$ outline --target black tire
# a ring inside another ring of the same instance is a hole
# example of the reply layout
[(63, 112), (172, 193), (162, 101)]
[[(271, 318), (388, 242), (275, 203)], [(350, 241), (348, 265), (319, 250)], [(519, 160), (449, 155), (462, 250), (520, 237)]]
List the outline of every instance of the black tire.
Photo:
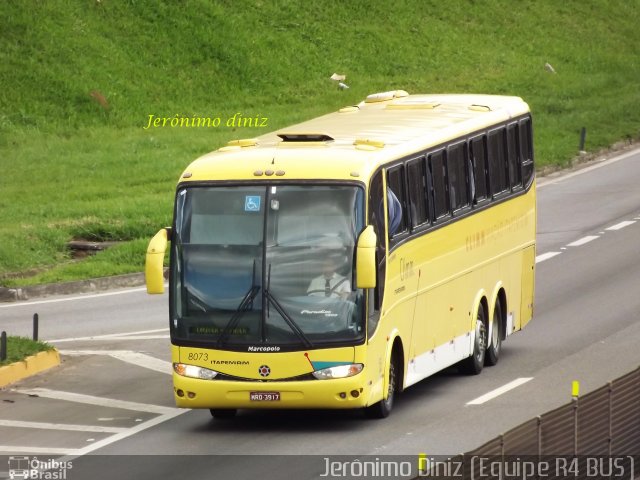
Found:
[(217, 419), (226, 419), (235, 417), (237, 413), (237, 409), (210, 409), (211, 416)]
[(487, 340), (485, 312), (481, 304), (478, 310), (476, 321), (475, 331), (474, 350), (472, 356), (464, 360), (460, 364), (460, 369), (462, 373), (473, 375), (479, 374), (484, 366)]
[(398, 380), (397, 376), (398, 372), (397, 361), (393, 351), (389, 368), (389, 384), (387, 398), (384, 398), (380, 401), (366, 408), (365, 413), (367, 417), (379, 419), (388, 417), (393, 407), (397, 391)]
[(495, 306), (492, 322), (492, 330), (491, 341), (486, 351), (485, 358), (485, 365), (489, 366), (493, 366), (498, 363), (501, 347), (503, 333), (502, 310), (501, 301), (498, 299)]

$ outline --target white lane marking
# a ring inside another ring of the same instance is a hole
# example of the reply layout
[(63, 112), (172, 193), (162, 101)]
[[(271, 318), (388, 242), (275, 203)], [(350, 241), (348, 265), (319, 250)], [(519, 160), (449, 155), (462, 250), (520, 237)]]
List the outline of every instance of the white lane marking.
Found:
[(44, 447), (22, 446), (14, 446), (0, 445), (0, 452), (14, 453), (25, 454), (41, 454), (64, 455), (71, 455), (76, 454), (82, 450), (76, 449), (54, 448)]
[(163, 328), (161, 329), (146, 330), (140, 331), (128, 332), (124, 332), (109, 334), (91, 336), (67, 338), (50, 340), (46, 341), (49, 343), (56, 342), (68, 342), (88, 340), (112, 339), (115, 337), (129, 337), (135, 335), (142, 335), (152, 333), (164, 332), (168, 332), (169, 328)]
[(571, 243), (567, 244), (567, 246), (572, 247), (576, 247), (584, 245), (590, 242), (599, 238), (601, 237), (593, 235), (592, 235), (590, 236), (586, 236), (578, 240)]
[(0, 419), (0, 427), (29, 428), (36, 429), (51, 430), (74, 431), (78, 431), (100, 433), (120, 433), (126, 431), (126, 428), (87, 425), (67, 424), (62, 424), (42, 422), (21, 421), (7, 420)]
[(59, 350), (59, 353), (63, 355), (75, 356), (98, 355), (110, 355), (123, 352), (129, 352), (125, 350)]
[(138, 352), (128, 351), (120, 352), (109, 355), (112, 357), (125, 362), (136, 366), (145, 368), (169, 375), (173, 375), (173, 370), (172, 363), (167, 361), (163, 360)]
[(140, 352), (125, 350), (60, 350), (59, 353), (63, 355), (75, 356), (98, 355), (106, 355), (124, 362), (132, 364), (139, 367), (145, 368), (162, 373), (172, 375), (172, 363)]
[(141, 335), (139, 336), (124, 336), (102, 337), (89, 337), (82, 339), (68, 339), (52, 340), (48, 340), (47, 343), (57, 342), (57, 343), (77, 341), (118, 341), (141, 340), (164, 339), (170, 338), (170, 335)]
[(181, 409), (175, 408), (173, 412), (164, 414), (149, 420), (134, 427), (128, 429), (124, 432), (116, 434), (101, 440), (74, 452), (69, 455), (58, 460), (62, 461), (70, 461), (78, 457), (85, 455), (103, 447), (127, 438), (140, 432), (170, 420), (189, 411), (188, 409)]
[(536, 263), (539, 263), (554, 257), (561, 254), (561, 252), (548, 252), (543, 254), (536, 256), (536, 260), (535, 258)]
[(595, 164), (560, 177), (548, 181), (544, 181), (544, 176), (537, 184), (536, 188), (538, 189), (546, 187), (574, 177), (617, 162), (640, 153), (640, 149), (635, 149), (633, 150), (612, 158)]
[(510, 382), (503, 386), (498, 388), (467, 403), (467, 405), (478, 405), (483, 404), (499, 396), (524, 384), (528, 382), (534, 378), (532, 377), (522, 377)]
[(123, 341), (134, 340), (141, 340), (164, 339), (169, 339), (171, 335), (165, 334), (167, 335), (151, 335), (129, 336), (117, 336), (109, 338), (97, 338), (91, 339), (96, 341), (107, 340)]
[(616, 231), (626, 227), (635, 223), (637, 223), (634, 221), (624, 221), (609, 227), (605, 230), (612, 231)]
[(44, 388), (35, 388), (31, 389), (11, 389), (15, 392), (28, 395), (37, 395), (42, 397), (87, 404), (111, 408), (115, 408), (152, 413), (163, 415), (172, 413), (179, 409), (170, 407), (126, 401), (69, 392), (52, 390)]
[(113, 292), (108, 292), (96, 294), (81, 295), (70, 297), (45, 300), (16, 302), (0, 305), (0, 308), (6, 308), (37, 305), (52, 303), (56, 303), (104, 297), (146, 291), (146, 287), (139, 288), (134, 288), (125, 290), (121, 290)]
[[(568, 244), (567, 243), (567, 247), (577, 247), (581, 246), (600, 238), (600, 235), (604, 235), (606, 231), (602, 231), (597, 235), (589, 235)], [(632, 221), (624, 221), (606, 228), (605, 230), (610, 231), (614, 231), (619, 230), (635, 223), (635, 220), (640, 220), (640, 216)], [(536, 263), (539, 263), (554, 257), (557, 255), (561, 254), (561, 252), (547, 252), (547, 253), (536, 256)], [(565, 252), (566, 247), (561, 247), (560, 250)]]

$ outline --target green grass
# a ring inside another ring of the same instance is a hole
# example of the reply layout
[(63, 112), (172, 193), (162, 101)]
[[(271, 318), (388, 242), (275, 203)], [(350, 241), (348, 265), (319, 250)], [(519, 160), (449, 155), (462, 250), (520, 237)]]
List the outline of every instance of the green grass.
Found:
[[(417, 0), (396, 1), (392, 7), (382, 2), (224, 1), (157, 2), (149, 0), (52, 0), (28, 3), (6, 0), (0, 6), (0, 285), (17, 286), (142, 271), (146, 241), (161, 227), (169, 224), (173, 192), (178, 176), (190, 161), (234, 138), (253, 136), (357, 102), (372, 92), (400, 88), (413, 92), (474, 92), (519, 95), (529, 103), (534, 114), (535, 146), (538, 166), (568, 166), (577, 153), (580, 128), (587, 128), (587, 150), (596, 151), (621, 140), (637, 140), (640, 136), (640, 56), (639, 3), (619, 0), (514, 2), (503, 0), (441, 2)], [(179, 115), (227, 118), (235, 113), (268, 118), (268, 128), (145, 128), (150, 114), (162, 117)], [(75, 238), (124, 242), (87, 260), (73, 261), (65, 244)], [(335, 72), (346, 74), (350, 90), (338, 91), (328, 77)], [(555, 67), (556, 75), (544, 70), (546, 61)]]
[(6, 360), (0, 362), (0, 366), (2, 366), (21, 361), (28, 357), (43, 351), (49, 351), (54, 349), (54, 347), (44, 342), (34, 341), (28, 338), (12, 336), (7, 336), (7, 353)]

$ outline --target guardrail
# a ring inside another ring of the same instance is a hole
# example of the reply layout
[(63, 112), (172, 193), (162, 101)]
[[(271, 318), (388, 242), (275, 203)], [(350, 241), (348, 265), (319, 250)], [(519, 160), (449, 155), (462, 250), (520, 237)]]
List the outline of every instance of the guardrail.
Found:
[(640, 368), (582, 397), (574, 398), (571, 403), (533, 419), (496, 438), (466, 455), (615, 455), (638, 454), (640, 450)]
[[(617, 478), (611, 469), (624, 464), (625, 474), (622, 478), (640, 478), (640, 367), (635, 370), (582, 397), (574, 397), (571, 403), (532, 419), (497, 437), (476, 449), (449, 460), (461, 466), (460, 477), (451, 474), (451, 467), (444, 476), (430, 471), (426, 476), (433, 479), (458, 477), (469, 479), (492, 478), (516, 478), (503, 472), (487, 477), (487, 467), (479, 461), (486, 458), (489, 463), (503, 465), (517, 462), (521, 468), (524, 463), (538, 464), (542, 462), (549, 464), (545, 459), (553, 459), (556, 467), (562, 459), (565, 473), (571, 473), (571, 462), (576, 461), (574, 473), (581, 472), (574, 478)], [(568, 478), (552, 471), (545, 474), (540, 472), (532, 476), (518, 478)], [(591, 471), (595, 476), (589, 475), (588, 462), (595, 466)]]

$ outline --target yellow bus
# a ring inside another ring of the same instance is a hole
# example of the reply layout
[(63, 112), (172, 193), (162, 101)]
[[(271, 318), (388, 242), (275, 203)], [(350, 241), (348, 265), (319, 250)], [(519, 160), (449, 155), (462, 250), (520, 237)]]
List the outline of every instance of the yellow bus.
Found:
[(498, 361), (503, 339), (527, 325), (533, 313), (536, 217), (531, 116), (527, 104), (517, 97), (482, 95), (412, 95), (399, 90), (370, 95), (359, 104), (255, 139), (239, 139), (190, 163), (177, 184), (173, 226), (159, 231), (149, 244), (145, 266), (148, 293), (163, 293), (163, 259), (170, 241), (169, 299), (174, 391), (178, 407), (209, 409), (214, 417), (230, 417), (239, 409), (270, 408), (363, 408), (372, 417), (387, 417), (400, 391), (453, 364), (474, 375)]

